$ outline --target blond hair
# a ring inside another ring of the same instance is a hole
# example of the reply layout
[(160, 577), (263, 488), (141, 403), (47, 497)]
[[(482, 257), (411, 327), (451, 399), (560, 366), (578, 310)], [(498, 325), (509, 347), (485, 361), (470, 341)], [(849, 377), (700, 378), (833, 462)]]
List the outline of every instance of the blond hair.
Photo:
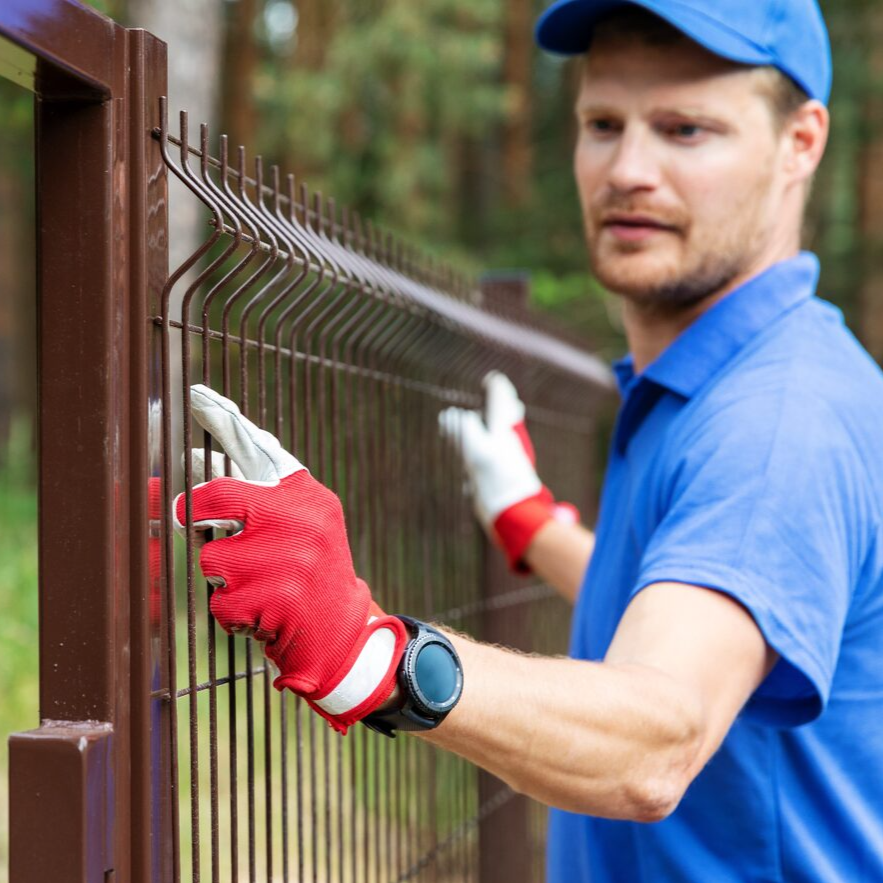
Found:
[[(602, 18), (594, 27), (593, 39), (598, 37), (614, 40), (633, 40), (649, 46), (672, 46), (691, 39), (666, 21), (645, 9), (636, 6), (616, 9)], [(808, 94), (790, 77), (778, 68), (770, 66), (759, 66), (754, 69), (759, 91), (767, 98), (775, 127), (780, 131), (794, 112), (810, 99)]]

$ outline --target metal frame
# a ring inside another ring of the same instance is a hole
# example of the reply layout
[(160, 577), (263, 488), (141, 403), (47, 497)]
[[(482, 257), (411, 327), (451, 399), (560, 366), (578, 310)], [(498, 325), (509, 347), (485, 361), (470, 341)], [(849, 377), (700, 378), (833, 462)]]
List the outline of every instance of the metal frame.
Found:
[(146, 32), (125, 29), (74, 0), (5, 0), (0, 6), (0, 72), (35, 93), (38, 273), (40, 665), (39, 729), (10, 736), (10, 874), (15, 882), (147, 880), (150, 759), (148, 731), (149, 664), (147, 610), (147, 391), (146, 364), (148, 295), (167, 275), (166, 171), (149, 131), (159, 96), (166, 93), (166, 45)]

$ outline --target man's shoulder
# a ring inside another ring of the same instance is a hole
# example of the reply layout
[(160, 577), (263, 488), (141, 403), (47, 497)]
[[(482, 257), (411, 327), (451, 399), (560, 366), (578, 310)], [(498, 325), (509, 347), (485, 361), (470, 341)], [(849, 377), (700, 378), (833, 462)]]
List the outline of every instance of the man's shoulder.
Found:
[(779, 414), (799, 420), (805, 409), (848, 424), (854, 430), (862, 428), (877, 435), (883, 422), (883, 372), (844, 324), (840, 311), (826, 302), (813, 297), (760, 334), (719, 376), (697, 403), (696, 417), (701, 420), (714, 413), (726, 412), (739, 419), (752, 420)]
[(810, 470), (836, 467), (846, 474), (861, 478), (860, 484), (871, 487), (883, 497), (883, 448), (880, 444), (880, 428), (883, 424), (883, 373), (844, 325), (836, 309), (813, 298), (763, 332), (734, 359), (681, 412), (658, 457), (663, 472), (685, 479), (697, 471), (708, 471), (710, 463), (728, 463), (733, 470), (733, 481), (774, 461), (781, 472), (789, 464)]

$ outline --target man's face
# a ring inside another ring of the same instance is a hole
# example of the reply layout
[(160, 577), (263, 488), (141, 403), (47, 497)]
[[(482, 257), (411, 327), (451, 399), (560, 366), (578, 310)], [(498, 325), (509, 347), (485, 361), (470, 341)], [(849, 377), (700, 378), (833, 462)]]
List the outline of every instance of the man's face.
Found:
[(798, 221), (781, 212), (786, 183), (782, 159), (782, 138), (774, 123), (769, 103), (759, 87), (757, 72), (721, 60), (686, 40), (674, 46), (650, 46), (630, 40), (598, 39), (588, 57), (576, 110), (580, 128), (575, 153), (575, 169), (592, 265), (602, 284), (641, 306), (664, 312), (677, 312), (719, 291), (762, 262), (765, 249)]

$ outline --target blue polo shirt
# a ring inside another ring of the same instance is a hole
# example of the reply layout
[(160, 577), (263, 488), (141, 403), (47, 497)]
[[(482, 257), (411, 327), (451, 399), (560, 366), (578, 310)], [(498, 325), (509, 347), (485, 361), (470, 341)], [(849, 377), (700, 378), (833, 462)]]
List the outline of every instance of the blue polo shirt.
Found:
[(722, 300), (690, 326), (643, 374), (636, 376), (628, 359), (616, 366), (622, 397), (602, 498), (595, 551), (574, 613), (570, 651), (575, 658), (603, 660), (624, 609), (640, 590), (658, 581), (676, 581), (711, 588), (739, 599), (781, 659), (744, 708), (723, 743), (669, 818), (654, 825), (604, 820), (552, 810), (548, 846), (548, 883), (847, 883), (883, 879), (883, 375), (845, 327), (839, 311), (815, 297), (818, 260), (806, 253), (774, 266)]

